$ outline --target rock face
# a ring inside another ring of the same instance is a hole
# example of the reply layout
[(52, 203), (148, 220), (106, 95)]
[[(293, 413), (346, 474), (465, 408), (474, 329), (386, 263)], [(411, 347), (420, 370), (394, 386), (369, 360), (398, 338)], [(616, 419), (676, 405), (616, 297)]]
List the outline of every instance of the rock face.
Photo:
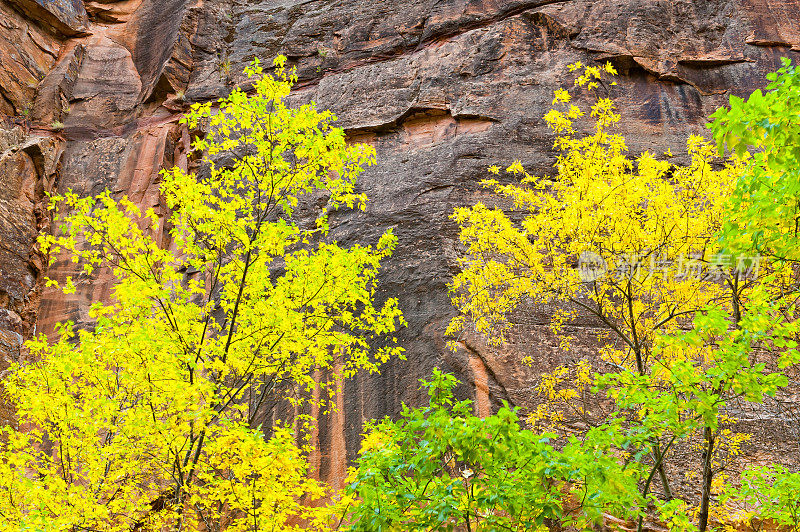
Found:
[[(279, 0), (0, 0), (0, 112), (7, 124), (0, 138), (0, 351), (13, 352), (8, 334), (25, 335), (34, 329), (52, 331), (54, 323), (68, 319), (85, 322), (89, 298), (108, 297), (108, 279), (81, 279), (78, 293), (69, 297), (40, 289), (42, 269), (33, 244), (35, 233), (48, 225), (40, 205), (45, 190), (73, 188), (89, 195), (108, 187), (146, 207), (159, 207), (158, 170), (186, 162), (188, 135), (176, 122), (186, 104), (221, 97), (242, 81), (241, 68), (255, 56), (267, 60), (282, 52), (298, 68), (300, 81), (295, 101), (313, 101), (334, 111), (352, 140), (375, 145), (380, 164), (364, 174), (360, 187), (371, 197), (367, 212), (340, 212), (333, 219), (335, 237), (345, 243), (374, 243), (385, 230), (393, 227), (400, 244), (382, 276), (381, 294), (398, 296), (409, 325), (401, 337), (409, 360), (387, 363), (379, 377), (362, 375), (344, 383), (340, 415), (321, 418), (317, 438), (321, 452), (312, 459), (322, 477), (339, 483), (345, 459), (355, 458), (364, 420), (398, 413), (401, 403), (422, 401), (416, 380), (437, 366), (456, 373), (465, 384), (459, 393), (475, 398), (478, 413), (487, 414), (502, 398), (524, 407), (532, 402), (530, 387), (538, 373), (566, 360), (546, 326), (549, 309), (534, 309), (518, 318), (532, 334), (515, 337), (503, 350), (488, 349), (479, 338), (465, 337), (457, 354), (445, 350), (443, 331), (453, 314), (446, 286), (456, 269), (455, 225), (448, 219), (455, 206), (470, 204), (484, 196), (478, 185), (488, 165), (518, 159), (539, 175), (553, 170), (552, 137), (541, 118), (552, 100), (552, 90), (568, 82), (567, 63), (613, 61), (621, 72), (616, 97), (631, 150), (682, 151), (686, 134), (703, 132), (705, 118), (731, 94), (744, 95), (763, 85), (765, 74), (776, 69), (781, 56), (800, 57), (800, 0)], [(589, 353), (598, 329), (589, 321), (571, 323), (581, 339), (571, 357)], [(70, 263), (57, 262), (48, 274), (55, 277), (70, 275)], [(525, 354), (537, 360), (532, 368), (518, 364)]]
[(10, 4), (14, 5), (29, 18), (36, 20), (39, 24), (51, 29), (65, 36), (85, 35), (88, 21), (87, 14), (82, 0), (11, 0)]

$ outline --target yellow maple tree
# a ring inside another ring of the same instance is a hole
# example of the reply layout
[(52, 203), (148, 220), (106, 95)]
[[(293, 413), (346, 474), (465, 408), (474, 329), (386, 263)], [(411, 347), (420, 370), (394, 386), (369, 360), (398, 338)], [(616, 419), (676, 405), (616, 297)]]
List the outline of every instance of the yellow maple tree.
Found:
[[(290, 427), (272, 424), (271, 405), (281, 401), (302, 402), (314, 387), (329, 384), (315, 380), (314, 372), (332, 375), (334, 366), (346, 376), (360, 370), (375, 371), (382, 362), (402, 352), (390, 336), (403, 321), (394, 299), (375, 305), (375, 281), (381, 260), (390, 254), (396, 241), (389, 231), (373, 246), (342, 247), (328, 237), (328, 213), (341, 207), (364, 207), (366, 197), (353, 191), (358, 174), (375, 160), (373, 149), (363, 145), (348, 145), (331, 112), (319, 112), (312, 103), (292, 109), (283, 102), (297, 76), (277, 58), (275, 76), (264, 73), (257, 60), (246, 71), (253, 81), (253, 94), (237, 90), (217, 104), (195, 104), (183, 121), (191, 129), (204, 128), (192, 145), (203, 156), (208, 172), (204, 177), (175, 168), (164, 172), (161, 192), (172, 214), (165, 220), (109, 193), (84, 199), (70, 191), (52, 199), (57, 233), (41, 237), (43, 251), (70, 256), (89, 275), (103, 267), (117, 279), (110, 301), (92, 303), (93, 327), (81, 330), (64, 323), (54, 343), (42, 336), (29, 343), (33, 361), (14, 366), (3, 385), (17, 409), (17, 426), (4, 427), (0, 450), (0, 530), (95, 531), (164, 530), (215, 531), (294, 530), (326, 527), (338, 505), (323, 502), (333, 494), (323, 484), (307, 476), (306, 446)], [(323, 208), (309, 216), (296, 216), (297, 207), (312, 194), (327, 200)], [(154, 238), (166, 223), (175, 249), (163, 249)], [(64, 291), (74, 291), (82, 278), (64, 280)], [(389, 335), (385, 348), (373, 348), (374, 338)], [(219, 156), (232, 155), (224, 165)]]
[[(620, 117), (609, 94), (613, 87), (614, 66), (586, 66), (576, 62), (569, 70), (577, 73), (573, 90), (555, 90), (552, 109), (543, 117), (556, 136), (555, 147), (558, 153), (553, 176), (533, 176), (517, 160), (502, 172), (498, 166), (489, 167), (492, 178), (483, 181), (483, 186), (495, 193), (498, 206), (476, 205), (457, 209), (453, 216), (460, 228), (460, 240), (464, 247), (461, 270), (452, 283), (453, 301), (462, 314), (451, 322), (448, 333), (455, 335), (470, 327), (494, 345), (502, 344), (513, 325), (509, 316), (523, 305), (557, 304), (550, 325), (563, 350), (569, 350), (571, 339), (566, 325), (580, 315), (593, 317), (603, 324), (597, 358), (590, 365), (603, 371), (624, 371), (644, 378), (675, 350), (656, 349), (657, 336), (676, 333), (690, 324), (696, 313), (713, 305), (737, 315), (762, 276), (764, 267), (759, 257), (727, 255), (719, 243), (718, 231), (725, 221), (726, 205), (736, 178), (745, 165), (737, 158), (718, 161), (715, 146), (702, 137), (689, 136), (684, 165), (646, 152), (631, 157), (623, 137), (613, 131)], [(588, 412), (595, 378), (583, 361), (574, 367), (560, 367), (543, 377), (538, 389), (544, 401), (533, 413), (530, 420), (547, 428), (562, 427), (578, 420), (585, 429), (603, 422), (602, 415), (592, 419)], [(649, 452), (668, 499), (672, 495), (663, 461), (675, 436), (666, 429), (649, 440)], [(592, 124), (584, 135), (576, 125), (581, 118)]]

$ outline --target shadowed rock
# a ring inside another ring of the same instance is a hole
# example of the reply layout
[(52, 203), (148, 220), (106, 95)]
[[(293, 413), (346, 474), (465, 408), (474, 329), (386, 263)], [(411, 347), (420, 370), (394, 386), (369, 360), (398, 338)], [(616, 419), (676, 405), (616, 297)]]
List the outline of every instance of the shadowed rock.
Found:
[(43, 25), (65, 36), (69, 37), (86, 34), (87, 30), (88, 17), (82, 0), (8, 0), (23, 12), (26, 16), (39, 22)]

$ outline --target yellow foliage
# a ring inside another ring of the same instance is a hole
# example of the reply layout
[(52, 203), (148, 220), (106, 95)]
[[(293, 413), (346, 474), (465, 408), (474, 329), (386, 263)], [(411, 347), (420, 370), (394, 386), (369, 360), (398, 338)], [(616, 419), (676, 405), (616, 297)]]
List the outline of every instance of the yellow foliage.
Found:
[[(599, 317), (611, 332), (602, 356), (613, 363), (644, 372), (656, 332), (668, 333), (677, 329), (683, 318), (713, 302), (726, 304), (732, 297), (726, 283), (742, 276), (727, 260), (716, 269), (710, 267), (721, 259), (714, 232), (722, 225), (723, 206), (741, 166), (737, 159), (721, 165), (715, 159), (715, 148), (700, 136), (687, 139), (687, 165), (678, 165), (659, 159), (647, 152), (630, 158), (624, 139), (611, 130), (620, 117), (611, 99), (600, 95), (605, 76), (613, 74), (613, 66), (585, 67), (578, 62), (569, 69), (580, 73), (575, 84), (595, 101), (582, 110), (584, 99), (561, 89), (555, 93), (554, 106), (543, 118), (557, 135), (555, 146), (559, 153), (553, 178), (529, 175), (517, 160), (505, 170), (508, 177), (521, 176), (520, 182), (507, 184), (496, 178), (484, 181), (484, 186), (526, 213), (520, 222), (513, 221), (503, 210), (482, 204), (457, 209), (453, 217), (460, 226), (460, 239), (466, 250), (459, 273), (452, 283), (453, 301), (465, 317), (454, 321), (449, 332), (455, 333), (468, 323), (495, 344), (503, 342), (511, 325), (507, 316), (523, 303), (563, 305), (552, 316), (552, 330), (562, 339), (561, 348), (569, 349), (569, 338), (563, 326), (576, 310)], [(573, 121), (588, 110), (593, 126), (588, 135), (578, 135)], [(491, 172), (500, 175), (497, 166)]]
[[(500, 204), (513, 204), (514, 215), (483, 203), (458, 209), (453, 214), (465, 252), (460, 263), (461, 271), (451, 284), (453, 303), (461, 312), (447, 331), (455, 335), (468, 326), (495, 345), (502, 344), (513, 325), (510, 316), (521, 307), (536, 306), (550, 310), (550, 328), (564, 354), (572, 349), (569, 325), (580, 313), (602, 323), (596, 366), (606, 366), (628, 384), (646, 376), (652, 387), (671, 380), (676, 362), (689, 361), (685, 377), (691, 381), (703, 373), (703, 366), (715, 361), (716, 352), (712, 345), (668, 344), (660, 340), (690, 326), (696, 313), (712, 306), (730, 314), (757, 296), (755, 287), (763, 275), (751, 258), (725, 255), (717, 235), (725, 220), (726, 204), (745, 163), (738, 158), (718, 161), (715, 147), (701, 136), (689, 136), (680, 165), (669, 149), (665, 155), (669, 160), (647, 152), (631, 156), (624, 138), (613, 130), (621, 118), (610, 96), (613, 66), (586, 66), (576, 62), (568, 69), (577, 76), (573, 88), (556, 90), (551, 109), (542, 117), (556, 136), (554, 146), (558, 153), (552, 176), (531, 175), (516, 160), (503, 173), (495, 166), (483, 186), (496, 194)], [(584, 432), (593, 423), (587, 405), (592, 402), (595, 410), (602, 409), (601, 401), (590, 401), (596, 373), (585, 360), (544, 373), (535, 391), (544, 402), (527, 419), (540, 428)], [(717, 449), (717, 458), (736, 456), (743, 437), (722, 432), (719, 437), (726, 450)], [(626, 412), (630, 424), (643, 423), (652, 407), (644, 402)], [(612, 400), (629, 400), (622, 385), (606, 390)], [(659, 443), (655, 436), (649, 443), (657, 457), (660, 444), (669, 448), (669, 434)], [(654, 427), (656, 435), (669, 429)]]
[[(348, 145), (331, 112), (318, 112), (312, 104), (290, 109), (283, 102), (296, 76), (277, 59), (275, 76), (265, 75), (256, 60), (246, 73), (254, 78), (254, 95), (235, 90), (213, 113), (210, 104), (196, 104), (183, 121), (191, 130), (205, 124), (209, 132), (194, 141), (194, 148), (207, 154), (208, 176), (202, 178), (176, 168), (163, 172), (162, 195), (172, 214), (164, 221), (151, 210), (143, 214), (128, 198), (115, 199), (109, 191), (95, 198), (81, 198), (71, 191), (52, 199), (58, 233), (40, 238), (44, 253), (72, 255), (88, 275), (102, 268), (117, 279), (110, 302), (92, 304), (93, 330), (74, 331), (71, 324), (61, 325), (58, 339), (52, 344), (42, 336), (29, 343), (33, 362), (13, 367), (4, 386), (17, 408), (19, 426), (4, 427), (0, 445), (0, 530), (76, 531), (185, 530), (238, 531), (321, 529), (342, 509), (327, 487), (307, 477), (307, 451), (300, 435), (271, 423), (274, 406), (286, 401), (299, 407), (314, 387), (333, 388), (334, 380), (317, 382), (314, 373), (351, 375), (360, 370), (372, 371), (401, 350), (390, 340), (385, 348), (373, 348), (374, 339), (393, 334), (403, 321), (394, 299), (374, 306), (375, 281), (381, 260), (391, 253), (396, 239), (388, 231), (374, 247), (342, 247), (326, 240), (328, 214), (336, 208), (360, 208), (367, 198), (354, 192), (356, 178), (375, 158), (369, 146)], [(328, 202), (311, 228), (292, 217), (302, 197), (315, 191)], [(169, 227), (174, 249), (162, 249), (152, 234), (161, 226)], [(239, 157), (227, 167), (217, 164), (215, 155), (234, 149)], [(72, 279), (65, 280), (64, 291), (75, 291)]]

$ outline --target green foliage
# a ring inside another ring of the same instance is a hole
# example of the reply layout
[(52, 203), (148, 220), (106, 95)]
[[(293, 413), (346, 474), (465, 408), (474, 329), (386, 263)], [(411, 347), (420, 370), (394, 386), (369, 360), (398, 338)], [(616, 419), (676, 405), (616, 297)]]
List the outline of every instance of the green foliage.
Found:
[(751, 526), (757, 525), (759, 521), (770, 520), (775, 524), (788, 530), (795, 531), (800, 530), (800, 476), (800, 472), (789, 470), (779, 465), (752, 467), (743, 473), (741, 487), (737, 489), (730, 487), (724, 495), (724, 502), (732, 502), (741, 507), (744, 502), (744, 510), (737, 520)]
[(358, 462), (358, 469), (352, 473), (349, 491), (359, 497), (360, 502), (350, 514), (353, 530), (385, 531), (394, 530), (453, 530), (458, 527), (474, 530), (545, 530), (548, 523), (583, 527), (599, 522), (604, 511), (623, 516), (640, 505), (637, 487), (638, 470), (618, 463), (607, 438), (611, 432), (592, 432), (583, 440), (572, 438), (561, 451), (554, 449), (549, 441), (553, 435), (536, 433), (521, 428), (517, 413), (506, 405), (493, 415), (483, 419), (473, 415), (470, 401), (456, 401), (452, 392), (457, 380), (435, 369), (431, 382), (422, 381), (430, 397), (429, 406), (415, 409), (404, 407), (400, 421), (385, 420), (369, 427)]
[[(456, 333), (468, 325), (498, 344), (510, 327), (509, 314), (524, 304), (557, 304), (550, 326), (565, 351), (571, 347), (564, 325), (581, 312), (600, 320), (606, 328), (598, 354), (607, 371), (596, 371), (586, 360), (543, 375), (537, 391), (544, 401), (528, 419), (538, 427), (560, 429), (565, 434), (599, 435), (639, 474), (642, 500), (649, 500), (673, 529), (706, 529), (714, 515), (713, 500), (729, 461), (737, 455), (750, 435), (734, 433), (726, 411), (732, 400), (760, 403), (788, 384), (785, 373), (768, 369), (798, 362), (794, 271), (782, 261), (753, 258), (753, 246), (731, 246), (748, 238), (735, 232), (743, 226), (764, 235), (763, 226), (769, 224), (771, 245), (790, 246), (800, 183), (785, 151), (794, 152), (799, 111), (790, 102), (798, 102), (795, 93), (766, 97), (759, 92), (750, 97), (757, 113), (780, 106), (782, 139), (769, 140), (762, 122), (741, 123), (749, 115), (740, 109), (716, 113), (718, 131), (726, 128), (765, 149), (751, 158), (741, 150), (725, 164), (715, 160), (713, 147), (701, 137), (688, 138), (689, 165), (675, 165), (646, 152), (634, 159), (628, 157), (624, 139), (612, 131), (620, 117), (610, 99), (599, 94), (609, 86), (602, 77), (615, 74), (612, 67), (586, 67), (577, 63), (569, 68), (580, 73), (574, 83), (595, 97), (590, 109), (583, 109), (567, 90), (556, 90), (552, 109), (543, 117), (557, 135), (556, 179), (529, 175), (516, 160), (505, 172), (521, 179), (506, 185), (494, 177), (483, 184), (516, 208), (515, 216), (482, 204), (455, 210), (466, 254), (452, 286), (455, 303), (463, 314), (452, 322), (449, 332)], [(692, 444), (701, 467), (698, 477), (699, 500), (674, 500), (665, 466), (680, 442)], [(746, 199), (730, 201), (732, 190), (740, 190), (760, 168), (784, 168), (773, 184), (791, 175), (776, 202), (771, 196), (777, 189), (751, 185)], [(780, 93), (795, 73), (787, 64), (770, 88)], [(573, 123), (587, 114), (591, 119), (590, 134), (579, 136)], [(592, 271), (576, 266), (587, 254), (597, 261)], [(761, 201), (772, 204), (768, 220), (759, 215)], [(658, 497), (651, 490), (653, 479), (659, 479), (664, 492)], [(720, 230), (725, 230), (729, 240), (720, 243)], [(493, 165), (488, 171), (499, 176), (500, 169)], [(739, 261), (734, 252), (751, 256)], [(611, 410), (596, 412), (602, 404)], [(740, 215), (742, 206), (753, 209)]]
[[(164, 172), (161, 193), (172, 214), (164, 221), (151, 209), (143, 213), (127, 198), (115, 199), (109, 191), (95, 198), (81, 198), (71, 192), (52, 198), (57, 234), (41, 237), (42, 250), (82, 265), (84, 275), (62, 282), (66, 294), (80, 288), (85, 275), (106, 271), (116, 279), (110, 302), (92, 304), (93, 328), (76, 331), (71, 324), (61, 325), (55, 344), (42, 337), (30, 343), (33, 361), (13, 368), (5, 386), (18, 409), (18, 426), (4, 428), (0, 454), (0, 530), (214, 530), (243, 531), (273, 529), (325, 528), (334, 508), (319, 502), (330, 490), (306, 476), (307, 464), (296, 434), (286, 426), (269, 427), (271, 402), (290, 401), (300, 407), (313, 388), (330, 386), (311, 377), (316, 370), (331, 375), (334, 364), (346, 376), (363, 369), (370, 371), (401, 351), (393, 344), (377, 349), (371, 346), (379, 336), (392, 333), (403, 322), (394, 298), (375, 306), (374, 287), (380, 261), (391, 253), (395, 240), (390, 231), (373, 247), (342, 247), (327, 238), (329, 212), (340, 207), (364, 207), (365, 197), (354, 192), (356, 177), (375, 160), (371, 147), (347, 144), (331, 112), (318, 112), (312, 104), (290, 109), (284, 102), (296, 77), (278, 57), (275, 76), (265, 75), (257, 61), (245, 71), (255, 82), (252, 96), (237, 90), (214, 107), (196, 104), (182, 121), (191, 129), (206, 126), (207, 134), (194, 140), (193, 149), (204, 153), (209, 175), (203, 178), (176, 168)], [(312, 195), (328, 203), (308, 219), (294, 216), (304, 200)], [(160, 235), (169, 233), (171, 246), (160, 246)], [(233, 154), (232, 162), (223, 165), (220, 158)]]
[(782, 69), (767, 76), (770, 82), (765, 91), (756, 90), (745, 100), (731, 95), (729, 102), (730, 108), (721, 108), (711, 115), (713, 121), (710, 126), (720, 151), (727, 148), (747, 160), (747, 171), (741, 174), (731, 201), (731, 213), (735, 215), (726, 229), (725, 236), (727, 245), (733, 249), (755, 249), (761, 253), (794, 261), (800, 260), (800, 252), (797, 247), (800, 218), (800, 96), (800, 71), (786, 58), (782, 58)]
[[(763, 402), (765, 396), (774, 396), (779, 389), (788, 385), (788, 379), (784, 373), (770, 371), (764, 362), (755, 362), (755, 351), (769, 347), (795, 332), (795, 328), (776, 327), (774, 320), (764, 320), (761, 313), (746, 313), (735, 329), (731, 329), (730, 316), (713, 307), (707, 311), (696, 315), (693, 329), (673, 335), (659, 335), (655, 349), (660, 361), (648, 375), (640, 376), (625, 372), (609, 373), (599, 376), (598, 383), (600, 387), (611, 392), (618, 406), (622, 409), (647, 405), (648, 413), (641, 421), (649, 431), (669, 430), (677, 434), (702, 426), (708, 426), (716, 430), (720, 419), (720, 411), (731, 398), (757, 403)], [(795, 356), (793, 349), (786, 352), (784, 359)]]
[[(614, 401), (618, 408), (638, 412), (638, 428), (645, 434), (661, 439), (670, 436), (670, 444), (702, 434), (702, 472), (699, 477), (704, 495), (696, 511), (702, 528), (707, 527), (711, 518), (731, 522), (729, 512), (724, 506), (712, 507), (712, 496), (720, 494), (731, 461), (741, 453), (741, 445), (751, 439), (751, 434), (734, 432), (731, 428), (736, 422), (726, 414), (733, 405), (741, 408), (742, 403), (762, 404), (767, 396), (773, 397), (789, 383), (785, 372), (770, 370), (763, 360), (763, 353), (795, 336), (799, 329), (793, 324), (790, 328), (784, 325), (779, 313), (772, 313), (772, 319), (765, 319), (769, 309), (754, 307), (740, 319), (735, 329), (731, 329), (732, 318), (716, 307), (695, 315), (694, 329), (676, 334), (659, 336), (655, 349), (660, 362), (649, 375), (639, 376), (626, 372), (609, 373), (596, 376), (598, 384)], [(796, 358), (795, 348), (787, 348), (777, 360), (781, 368)], [(653, 500), (665, 521), (675, 502)], [(694, 530), (698, 524), (688, 520), (681, 525), (673, 522), (673, 529)]]
[[(730, 200), (729, 219), (722, 234), (722, 242), (731, 249), (749, 249), (771, 257), (778, 263), (797, 263), (800, 259), (798, 252), (798, 224), (800, 220), (800, 71), (783, 57), (781, 69), (767, 76), (770, 82), (765, 91), (757, 90), (745, 100), (731, 96), (729, 108), (721, 108), (714, 113), (711, 127), (720, 152), (726, 149), (737, 152), (748, 164), (737, 181), (736, 188)], [(797, 277), (790, 268), (788, 274), (771, 276), (771, 284), (760, 305), (748, 307), (746, 321), (737, 344), (742, 351), (752, 345), (758, 345), (779, 354), (779, 367), (786, 368), (800, 361), (797, 345), (800, 323), (796, 300), (799, 290)], [(739, 489), (728, 485), (725, 494), (725, 502), (735, 507), (744, 507), (748, 510), (737, 519), (744, 522), (768, 519), (797, 531), (799, 523), (800, 493), (797, 488), (798, 474), (775, 464), (774, 466), (750, 468), (743, 473)]]

